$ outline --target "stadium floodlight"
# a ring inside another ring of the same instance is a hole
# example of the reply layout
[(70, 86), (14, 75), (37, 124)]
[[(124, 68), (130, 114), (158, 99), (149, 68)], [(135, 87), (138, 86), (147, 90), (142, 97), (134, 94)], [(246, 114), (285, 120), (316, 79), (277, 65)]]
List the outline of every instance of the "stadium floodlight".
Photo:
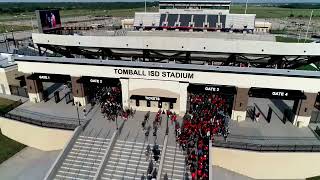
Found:
[(147, 0), (145, 0), (145, 14), (147, 10)]

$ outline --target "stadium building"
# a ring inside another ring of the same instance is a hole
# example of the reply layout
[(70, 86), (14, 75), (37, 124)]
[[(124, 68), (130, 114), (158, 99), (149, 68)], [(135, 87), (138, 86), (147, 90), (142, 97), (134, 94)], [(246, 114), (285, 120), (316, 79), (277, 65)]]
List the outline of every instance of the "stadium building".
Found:
[(159, 12), (153, 13), (139, 12), (135, 13), (134, 24), (135, 29), (141, 29), (148, 30), (152, 29), (159, 30), (159, 29), (166, 30), (203, 31), (238, 31), (242, 32), (244, 31), (253, 33), (255, 26), (255, 14), (230, 14), (231, 1), (219, 1), (215, 0), (205, 1), (182, 1), (178, 0), (176, 1), (159, 1)]
[[(93, 89), (90, 84), (101, 85), (121, 81), (122, 97), (123, 106), (139, 110), (156, 112), (160, 108), (169, 108), (182, 115), (187, 112), (188, 100), (188, 90), (209, 91), (220, 93), (229, 93), (233, 96), (232, 111), (232, 118), (239, 121), (245, 121), (249, 97), (291, 100), (294, 102), (289, 109), (296, 117), (290, 121), (294, 124), (301, 127), (309, 124), (310, 119), (319, 89), (318, 72), (302, 72), (294, 70), (233, 67), (217, 66), (211, 61), (210, 66), (205, 55), (218, 54), (229, 54), (229, 57), (223, 60), (228, 63), (235, 63), (242, 60), (237, 58), (233, 59), (235, 55), (249, 56), (271, 56), (264, 61), (258, 60), (265, 64), (265, 68), (271, 61), (280, 67), (284, 59), (290, 59), (288, 68), (296, 63), (293, 56), (306, 57), (308, 62), (317, 58), (320, 54), (317, 50), (317, 44), (290, 44), (274, 42), (234, 41), (229, 41), (217, 39), (196, 38), (148, 37), (124, 37), (120, 36), (110, 37), (88, 36), (67, 36), (44, 34), (33, 34), (33, 41), (40, 47), (46, 47), (51, 50), (61, 48), (61, 53), (71, 50), (66, 57), (72, 57), (76, 54), (86, 56), (94, 56), (98, 59), (81, 59), (49, 57), (17, 57), (16, 61), (21, 72), (28, 74), (26, 78), (30, 101), (39, 103), (43, 98), (41, 81), (52, 81), (73, 82), (74, 100), (85, 106), (90, 100), (90, 93), (85, 89)], [(307, 82), (307, 86), (300, 85)], [(205, 64), (199, 66), (199, 62)], [(187, 55), (179, 55), (183, 53)]]
[[(19, 72), (24, 74), (25, 79), (17, 78), (22, 83), (24, 79), (30, 101), (0, 118), (0, 125), (5, 135), (30, 146), (50, 150), (63, 149), (46, 175), (45, 179), (139, 179), (145, 175), (155, 174), (157, 180), (163, 179), (167, 175), (176, 180), (191, 178), (190, 169), (186, 162), (184, 148), (179, 142), (177, 124), (204, 112), (211, 116), (214, 113), (221, 118), (213, 130), (205, 135), (209, 143), (203, 141), (195, 146), (197, 151), (200, 143), (204, 148), (195, 162), (202, 161), (208, 165), (201, 168), (211, 176), (203, 179), (213, 179), (218, 177), (214, 169), (220, 167), (256, 179), (300, 179), (318, 175), (320, 166), (315, 165), (320, 159), (320, 141), (310, 125), (320, 123), (319, 113), (320, 95), (320, 76), (318, 72), (294, 70), (304, 65), (320, 62), (320, 45), (316, 43), (285, 43), (257, 40), (255, 35), (217, 32), (169, 32), (133, 32), (119, 36), (108, 36), (102, 32), (94, 31), (95, 35), (64, 35), (58, 11), (38, 11), (39, 23), (44, 33), (32, 33), (33, 44), (31, 48), (38, 54), (13, 57)], [(241, 14), (230, 14), (230, 1), (161, 1), (159, 13), (135, 13), (134, 25), (136, 29), (169, 29), (193, 31), (254, 31), (255, 15)], [(196, 111), (199, 105), (210, 97), (209, 106), (216, 111)], [(204, 126), (191, 124), (189, 133), (201, 132)], [(145, 157), (147, 145), (154, 147), (150, 161), (149, 154)], [(50, 115), (40, 116), (41, 120), (34, 118), (45, 111)], [(219, 37), (210, 37), (206, 33), (219, 33)], [(24, 118), (21, 116), (31, 112), (32, 118)], [(105, 111), (117, 111), (111, 117)], [(228, 139), (220, 134), (228, 135), (226, 128), (230, 128)], [(65, 131), (74, 130), (68, 137)], [(53, 24), (47, 17), (57, 20)], [(70, 115), (63, 118), (58, 115)], [(203, 138), (199, 136), (191, 140)], [(129, 110), (132, 116), (128, 116)]]

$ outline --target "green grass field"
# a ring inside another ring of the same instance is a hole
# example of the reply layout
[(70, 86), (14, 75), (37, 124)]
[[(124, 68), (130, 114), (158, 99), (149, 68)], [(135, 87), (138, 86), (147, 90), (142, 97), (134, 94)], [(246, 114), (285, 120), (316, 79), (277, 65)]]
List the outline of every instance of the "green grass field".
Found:
[(305, 180), (320, 180), (320, 176), (315, 177), (308, 178)]
[[(90, 15), (91, 16), (105, 16), (124, 17), (133, 17), (135, 12), (143, 12), (145, 8), (133, 8), (131, 9), (123, 9), (103, 10), (100, 9), (96, 10), (77, 9), (73, 10), (61, 10), (60, 13), (62, 17), (73, 17)], [(18, 14), (0, 14), (0, 22), (10, 21), (23, 20), (29, 20), (33, 19), (33, 21), (36, 17), (34, 12), (26, 12), (28, 13)], [(149, 12), (154, 12), (158, 11), (158, 8), (148, 7), (147, 10)]]
[[(310, 9), (299, 9), (283, 8), (277, 7), (255, 6), (249, 6), (247, 13), (257, 14), (257, 18), (283, 18), (291, 16), (297, 17), (308, 18), (310, 14)], [(142, 8), (122, 9), (116, 9), (108, 10), (98, 9), (94, 10), (86, 9), (61, 10), (61, 17), (83, 16), (88, 15), (97, 16), (101, 16), (108, 15), (117, 17), (121, 16), (126, 17), (133, 17), (134, 12), (143, 12), (145, 8), (141, 7)], [(36, 18), (34, 12), (24, 12), (23, 14), (19, 13), (15, 14), (0, 14), (0, 21), (25, 20), (31, 20)], [(242, 5), (232, 5), (231, 9), (231, 13), (244, 13), (246, 7)], [(320, 9), (316, 9), (314, 12), (314, 18), (320, 18)], [(158, 12), (158, 7), (148, 7), (148, 12)]]
[(14, 155), (18, 152), (22, 150), (22, 149), (26, 147), (26, 146), (8, 138), (1, 133), (1, 129), (0, 132), (0, 164)]
[[(257, 16), (257, 18), (283, 18), (291, 16), (298, 17), (308, 18), (310, 16), (311, 10), (309, 9), (297, 9), (285, 8), (275, 7), (257, 6), (249, 6), (247, 12), (249, 14), (256, 14)], [(245, 6), (239, 5), (235, 5), (231, 7), (231, 13), (244, 13), (245, 9)], [(319, 18), (320, 16), (320, 9), (315, 9), (313, 14), (314, 18)]]
[(0, 24), (0, 33), (10, 32), (12, 31), (14, 32), (19, 31), (32, 30), (32, 27), (30, 26), (24, 26), (12, 25), (8, 25)]
[(306, 40), (302, 38), (302, 40), (301, 38), (299, 42), (299, 39), (295, 38), (287, 37), (280, 36), (276, 36), (276, 41), (279, 42), (294, 43), (308, 43), (312, 42), (312, 41), (308, 39), (305, 41)]
[[(0, 131), (0, 164), (4, 161), (8, 159), (21, 150), (25, 147), (25, 145), (21, 144), (2, 135), (1, 130)], [(9, 106), (15, 102), (15, 101), (10, 100), (8, 99), (0, 98), (0, 109), (1, 111), (5, 111), (7, 108)]]
[(0, 109), (4, 109), (15, 102), (15, 101), (3, 98), (0, 98)]

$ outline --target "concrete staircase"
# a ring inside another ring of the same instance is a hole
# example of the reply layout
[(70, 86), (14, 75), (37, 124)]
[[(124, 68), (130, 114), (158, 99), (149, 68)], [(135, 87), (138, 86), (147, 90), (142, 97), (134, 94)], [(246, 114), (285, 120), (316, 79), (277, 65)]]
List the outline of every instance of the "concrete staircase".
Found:
[[(167, 174), (169, 180), (183, 180), (185, 177), (186, 168), (185, 163), (185, 157), (183, 154), (182, 150), (180, 150), (178, 144), (176, 147), (172, 146), (167, 146), (166, 148), (165, 157), (162, 170), (161, 179), (164, 179), (164, 175)], [(191, 178), (189, 171), (187, 170), (189, 178), (190, 180)]]
[[(101, 179), (107, 180), (122, 179), (120, 180), (126, 179), (130, 180), (135, 179), (140, 180), (143, 173), (146, 177), (149, 163), (146, 159), (145, 150), (148, 144), (140, 142), (134, 142), (119, 140), (118, 139), (115, 145), (112, 150), (111, 155), (103, 172)], [(158, 162), (154, 167), (158, 167)], [(159, 149), (162, 150), (160, 145)], [(152, 149), (152, 145), (151, 146)]]
[(66, 158), (64, 159), (63, 163), (59, 168), (57, 173), (54, 179), (61, 180), (66, 180), (70, 179), (75, 180), (75, 179), (80, 180), (84, 180), (93, 179), (103, 158), (103, 155), (107, 149), (110, 139), (81, 135), (77, 139), (71, 150), (68, 154)]

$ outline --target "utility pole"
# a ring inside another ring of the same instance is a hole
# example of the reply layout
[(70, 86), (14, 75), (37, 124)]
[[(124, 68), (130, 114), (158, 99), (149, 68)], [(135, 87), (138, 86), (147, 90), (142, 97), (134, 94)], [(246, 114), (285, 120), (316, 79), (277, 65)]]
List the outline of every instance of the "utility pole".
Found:
[(32, 32), (34, 32), (34, 26), (32, 17), (31, 15), (30, 19), (32, 27)]
[(313, 14), (313, 10), (312, 9), (310, 16), (309, 23), (308, 21), (307, 31), (305, 37), (304, 44), (306, 42), (309, 32), (309, 30), (312, 18)]
[(303, 25), (299, 24), (299, 34), (298, 43), (300, 43), (302, 30), (302, 26)]
[(147, 0), (145, 0), (145, 14), (147, 11)]
[(246, 0), (246, 1), (245, 14), (247, 14), (248, 2), (250, 0)]

